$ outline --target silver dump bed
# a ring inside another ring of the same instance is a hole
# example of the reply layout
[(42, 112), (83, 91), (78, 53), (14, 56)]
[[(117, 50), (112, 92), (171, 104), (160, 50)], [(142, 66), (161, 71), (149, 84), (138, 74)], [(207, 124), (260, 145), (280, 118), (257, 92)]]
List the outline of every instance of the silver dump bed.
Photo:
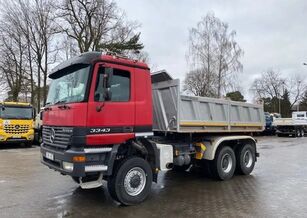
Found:
[(172, 79), (171, 76), (164, 71), (160, 71), (152, 74), (153, 106), (154, 117), (153, 130), (155, 131), (168, 132), (186, 132), (190, 133), (197, 132), (204, 133), (209, 132), (213, 133), (230, 132), (260, 132), (264, 130), (265, 121), (263, 109), (263, 105), (246, 103), (220, 99), (194, 96), (186, 96), (180, 94), (180, 83), (179, 79)]

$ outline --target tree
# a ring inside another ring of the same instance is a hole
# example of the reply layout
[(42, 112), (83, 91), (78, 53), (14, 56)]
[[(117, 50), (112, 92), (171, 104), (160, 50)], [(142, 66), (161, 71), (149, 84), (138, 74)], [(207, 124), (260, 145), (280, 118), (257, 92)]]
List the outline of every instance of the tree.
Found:
[(243, 95), (242, 95), (240, 91), (233, 91), (235, 92), (230, 92), (226, 94), (226, 97), (232, 99), (230, 100), (237, 101), (246, 102), (246, 100), (245, 100)]
[(255, 92), (256, 97), (265, 101), (265, 110), (269, 112), (278, 112), (282, 114), (282, 116), (287, 117), (290, 115), (290, 111), (293, 106), (302, 99), (303, 95), (303, 90), (306, 90), (306, 84), (303, 78), (298, 77), (300, 76), (295, 75), (290, 78), (284, 78), (281, 74), (271, 69), (262, 73), (261, 77), (256, 79), (253, 83), (252, 88)]
[(20, 34), (20, 28), (14, 25), (15, 21), (9, 14), (5, 14), (4, 17), (7, 22), (1, 21), (0, 25), (1, 35), (1, 41), (0, 50), (1, 56), (0, 63), (0, 67), (2, 75), (6, 80), (7, 84), (9, 88), (8, 92), (9, 96), (8, 96), (10, 100), (17, 101), (19, 95), (21, 91), (25, 76), (24, 77), (25, 68), (24, 61), (26, 53), (26, 46), (25, 42), (23, 38)]
[(269, 98), (280, 97), (282, 94), (282, 92), (286, 83), (285, 79), (282, 78), (279, 73), (271, 69), (262, 73), (261, 77), (256, 79), (253, 83), (252, 88), (256, 91), (256, 95), (260, 98), (271, 97)]
[[(2, 14), (1, 31), (2, 29), (1, 48), (2, 53), (6, 53), (5, 57), (2, 61), (0, 68), (2, 70), (2, 74), (10, 74), (7, 78), (7, 83), (10, 88), (8, 97), (14, 101), (18, 101), (19, 96), (22, 92), (31, 94), (31, 103), (34, 104), (35, 98), (38, 110), (42, 99), (43, 105), (46, 101), (47, 93), (47, 82), (48, 66), (56, 61), (52, 56), (57, 49), (53, 50), (51, 45), (52, 37), (56, 34), (56, 30), (52, 12), (53, 8), (53, 0), (37, 0), (33, 1), (23, 0), (16, 0), (6, 4), (4, 8)], [(40, 90), (41, 86), (42, 82), (43, 86), (42, 92), (36, 92), (36, 90)], [(15, 65), (15, 71), (12, 73), (10, 72)]]
[(216, 92), (215, 85), (216, 80), (215, 75), (212, 74), (207, 72), (203, 69), (197, 69), (190, 71), (186, 76), (184, 82), (184, 88), (183, 86), (184, 91), (188, 91), (197, 96), (203, 96), (212, 97), (216, 96)]
[[(212, 13), (208, 13), (197, 25), (197, 27), (189, 30), (189, 48), (187, 56), (188, 63), (190, 67), (190, 71), (186, 76), (184, 83), (184, 90), (194, 94), (199, 93), (203, 96), (216, 97), (221, 97), (222, 93), (227, 91), (227, 89), (232, 88), (235, 83), (234, 79), (236, 75), (236, 73), (242, 71), (243, 67), (239, 59), (243, 56), (243, 51), (235, 40), (236, 32), (233, 30), (229, 30), (229, 27), (227, 23), (223, 22)], [(198, 79), (196, 82), (194, 78)]]
[(279, 102), (280, 104), (281, 112), (280, 112), (282, 117), (291, 117), (291, 109), (290, 94), (288, 90), (286, 88), (282, 97), (281, 96), (281, 101)]
[(304, 93), (304, 94), (301, 101), (300, 100), (299, 108), (303, 111), (307, 111), (307, 89)]
[(143, 44), (139, 42), (140, 38), (140, 33), (133, 33), (139, 25), (135, 22), (129, 22), (125, 16), (125, 14), (119, 10), (115, 2), (110, 0), (99, 0), (95, 1), (79, 0), (63, 0), (58, 6), (59, 10), (58, 11), (60, 27), (63, 32), (76, 43), (80, 53), (91, 51), (100, 51), (98, 50), (127, 54), (131, 51), (138, 53), (144, 48)]

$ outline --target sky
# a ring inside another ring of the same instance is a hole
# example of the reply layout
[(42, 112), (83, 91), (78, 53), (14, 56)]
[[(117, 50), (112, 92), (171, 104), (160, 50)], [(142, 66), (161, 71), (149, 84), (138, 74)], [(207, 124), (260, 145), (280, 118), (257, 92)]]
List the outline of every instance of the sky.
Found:
[(118, 6), (125, 11), (128, 18), (139, 22), (141, 26), (139, 30), (141, 33), (141, 39), (145, 46), (145, 50), (149, 53), (150, 63), (154, 70), (166, 69), (174, 78), (179, 78), (183, 80), (185, 75), (189, 70), (187, 65), (185, 56), (188, 48), (189, 29), (196, 26), (199, 21), (209, 12), (214, 12), (217, 17), (229, 24), (230, 29), (237, 32), (236, 40), (240, 46), (244, 51), (244, 55), (241, 60), (243, 64), (243, 71), (239, 77), (243, 93), (249, 101), (253, 98), (250, 88), (254, 79), (260, 76), (262, 72), (269, 69), (273, 69), (279, 72), (285, 77), (290, 77), (295, 74), (301, 75), (302, 77), (307, 76), (307, 66), (303, 66), (302, 62), (307, 62), (307, 0), (252, 0), (233, 0), (229, 1), (213, 0), (214, 1), (204, 0), (117, 0)]

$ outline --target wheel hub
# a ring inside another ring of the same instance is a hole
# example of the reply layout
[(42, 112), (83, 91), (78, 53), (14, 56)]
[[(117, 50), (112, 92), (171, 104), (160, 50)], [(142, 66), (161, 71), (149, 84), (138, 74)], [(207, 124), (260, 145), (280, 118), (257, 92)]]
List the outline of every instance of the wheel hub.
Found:
[(247, 152), (246, 150), (243, 156), (243, 160), (245, 167), (250, 168), (252, 166), (253, 160), (252, 156), (251, 151), (247, 150)]
[(141, 179), (139, 175), (135, 175), (131, 178), (130, 185), (132, 188), (136, 188), (140, 185), (141, 181)]
[(146, 183), (146, 176), (145, 172), (142, 168), (138, 167), (133, 167), (135, 168), (130, 169), (126, 175), (124, 181), (124, 187), (126, 192), (131, 196), (135, 196), (139, 194), (144, 190)]
[(231, 154), (224, 154), (222, 158), (221, 165), (222, 171), (223, 169), (224, 173), (229, 173), (231, 170), (233, 165), (233, 161), (230, 155)]

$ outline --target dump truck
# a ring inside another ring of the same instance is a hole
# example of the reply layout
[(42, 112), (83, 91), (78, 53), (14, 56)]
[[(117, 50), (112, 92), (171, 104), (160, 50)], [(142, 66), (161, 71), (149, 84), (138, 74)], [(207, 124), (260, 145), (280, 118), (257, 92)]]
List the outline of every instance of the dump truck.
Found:
[(192, 165), (210, 172), (213, 177), (220, 180), (227, 180), (232, 178), (235, 172), (245, 175), (251, 174), (258, 156), (256, 140), (250, 135), (255, 132), (263, 132), (264, 126), (263, 105), (252, 104), (221, 99), (180, 95), (180, 79), (173, 79), (165, 70), (151, 74), (148, 66), (144, 63), (115, 55), (103, 54), (99, 52), (89, 52), (70, 59), (55, 67), (49, 75), (51, 82), (43, 117), (43, 141), (41, 145), (42, 163), (52, 169), (70, 177), (84, 189), (102, 186), (103, 179), (107, 181), (107, 187), (112, 198), (124, 205), (133, 205), (144, 201), (150, 192), (152, 182), (157, 182), (159, 171), (176, 170), (186, 170)]
[(34, 137), (34, 122), (33, 120), (35, 112), (34, 108), (32, 107), (30, 103), (14, 102), (0, 102), (0, 144), (13, 144), (11, 143), (26, 145), (24, 146), (31, 147)]
[(305, 111), (294, 111), (296, 112), (292, 112), (292, 117), (290, 118), (275, 118), (272, 125), (276, 128), (276, 132), (277, 136), (281, 137), (282, 136), (303, 137), (304, 137), (306, 132), (307, 132), (307, 112)]

